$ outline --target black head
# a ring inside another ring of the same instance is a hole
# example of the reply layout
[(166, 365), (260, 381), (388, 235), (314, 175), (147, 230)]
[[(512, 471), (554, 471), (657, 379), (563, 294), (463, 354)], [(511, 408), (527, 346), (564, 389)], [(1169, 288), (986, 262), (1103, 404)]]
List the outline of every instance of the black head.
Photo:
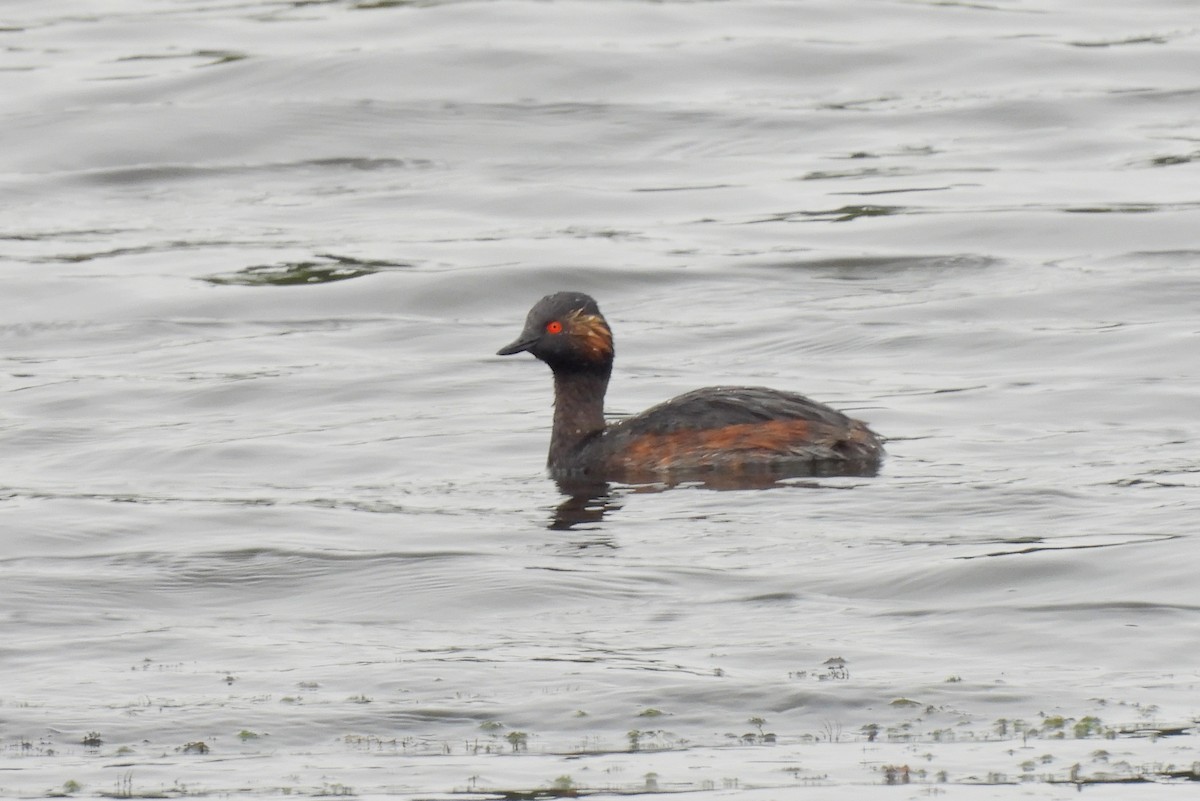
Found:
[(610, 370), (614, 352), (611, 331), (596, 302), (588, 295), (577, 292), (559, 292), (542, 298), (529, 312), (524, 329), (514, 342), (498, 351), (498, 355), (509, 355), (526, 351), (548, 364), (554, 370)]

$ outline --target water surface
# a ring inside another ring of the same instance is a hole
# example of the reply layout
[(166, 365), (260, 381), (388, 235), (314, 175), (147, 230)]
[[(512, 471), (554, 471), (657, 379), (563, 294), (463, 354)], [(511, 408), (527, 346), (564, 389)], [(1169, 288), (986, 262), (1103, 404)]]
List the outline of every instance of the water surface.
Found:
[[(1085, 780), (1096, 798), (1129, 798), (1115, 780), (1146, 778), (1138, 797), (1186, 796), (1197, 762), (1197, 401), (1200, 37), (1190, 2), (1097, 3), (749, 2), (109, 3), (8, 3), (0, 20), (0, 185), (7, 200), (0, 215), (0, 622), (0, 795), (394, 795), (424, 798), (551, 789), (752, 798), (861, 798), (866, 786), (907, 780), (958, 798), (1060, 797)], [(890, 441), (880, 476), (798, 480), (760, 491), (612, 489), (575, 507), (543, 473), (550, 417), (549, 373), (530, 358), (497, 359), (537, 297), (563, 288), (593, 293), (614, 327), (618, 357), (608, 410), (625, 415), (702, 384), (762, 384), (803, 392), (867, 420)]]

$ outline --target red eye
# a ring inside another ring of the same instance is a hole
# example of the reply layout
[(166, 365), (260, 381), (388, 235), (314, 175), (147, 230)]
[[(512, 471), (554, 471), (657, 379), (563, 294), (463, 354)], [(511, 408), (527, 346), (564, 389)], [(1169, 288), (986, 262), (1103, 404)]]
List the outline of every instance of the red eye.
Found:
[(548, 323), (545, 328), (546, 332), (550, 334), (560, 334), (563, 330), (563, 324), (556, 320)]

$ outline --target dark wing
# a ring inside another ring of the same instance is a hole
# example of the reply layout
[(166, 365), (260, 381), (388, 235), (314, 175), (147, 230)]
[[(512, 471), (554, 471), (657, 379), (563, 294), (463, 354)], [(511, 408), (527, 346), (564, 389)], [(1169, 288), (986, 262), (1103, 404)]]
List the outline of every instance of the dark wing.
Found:
[(852, 427), (856, 421), (830, 407), (798, 394), (762, 387), (708, 387), (689, 392), (655, 406), (640, 414), (620, 422), (618, 427), (636, 430), (636, 434), (663, 435), (685, 430), (704, 430), (736, 425), (762, 423), (779, 420), (802, 420), (822, 423), (837, 428)]
[(687, 393), (609, 427), (595, 446), (603, 450), (610, 475), (634, 478), (651, 474), (715, 471), (746, 473), (750, 471), (787, 471), (790, 475), (873, 474), (883, 453), (881, 441), (865, 424), (804, 396), (761, 387), (710, 387)]

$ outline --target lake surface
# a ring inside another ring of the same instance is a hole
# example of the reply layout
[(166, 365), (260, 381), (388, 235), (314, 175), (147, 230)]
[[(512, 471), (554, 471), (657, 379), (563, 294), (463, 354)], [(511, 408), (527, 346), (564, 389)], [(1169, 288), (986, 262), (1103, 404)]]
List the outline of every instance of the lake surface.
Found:
[[(927, 2), (264, 2), (7, 0), (0, 16), (0, 748), (0, 796), (336, 795), (479, 798), (541, 791), (761, 799), (858, 799), (883, 793), (963, 799), (1032, 797), (1110, 799), (1191, 797), (1200, 768), (1200, 446), (1200, 17), (1192, 0)], [(797, 480), (761, 490), (611, 487), (606, 496), (571, 502), (543, 472), (551, 412), (549, 371), (529, 357), (496, 358), (539, 296), (566, 288), (594, 294), (616, 332), (617, 361), (608, 411), (627, 415), (698, 385), (747, 383), (800, 391), (863, 419), (890, 441), (878, 477)]]

